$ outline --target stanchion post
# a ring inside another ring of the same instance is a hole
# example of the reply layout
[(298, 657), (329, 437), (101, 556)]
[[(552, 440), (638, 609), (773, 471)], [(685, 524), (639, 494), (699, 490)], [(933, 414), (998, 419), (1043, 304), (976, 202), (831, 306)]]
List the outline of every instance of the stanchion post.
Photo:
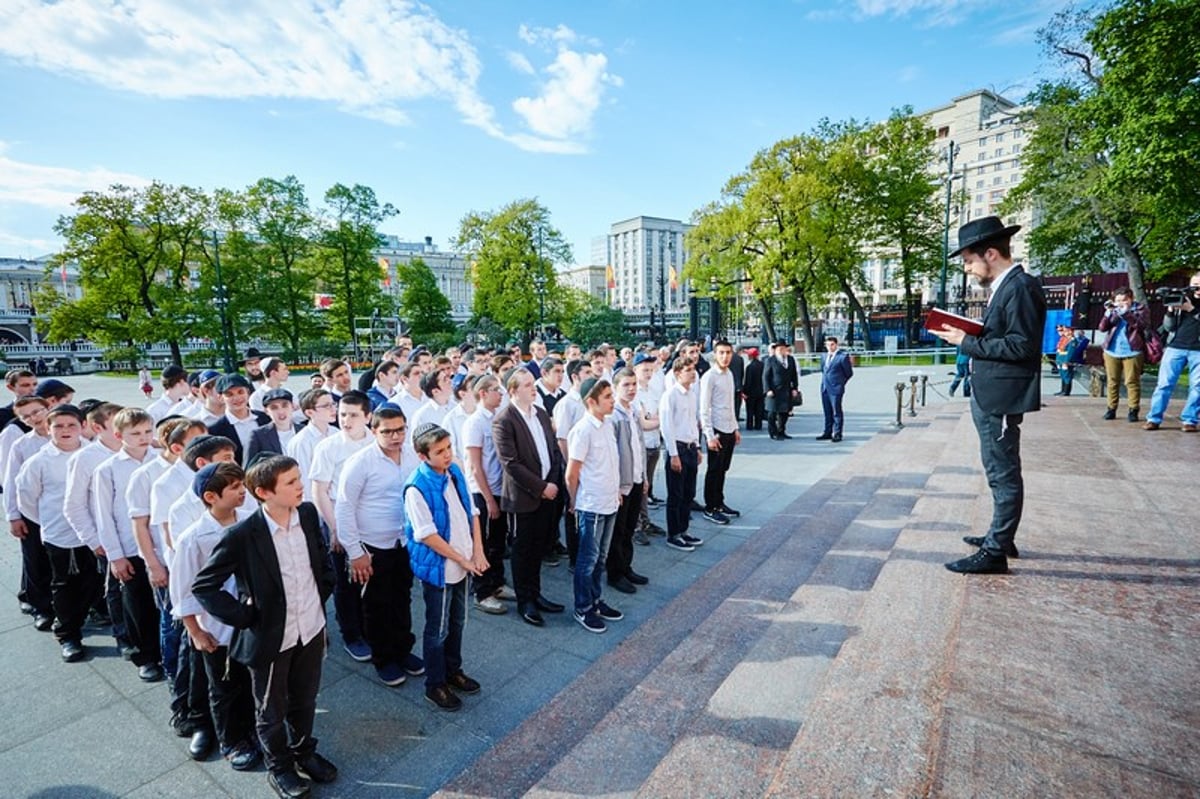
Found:
[(927, 391), (928, 375), (923, 374), (920, 376), (921, 388), (921, 406), (923, 409), (926, 405), (926, 395)]
[(905, 387), (904, 382), (897, 382), (894, 388), (896, 395), (896, 412), (895, 427), (900, 428), (904, 426), (902, 420), (903, 398)]
[(909, 377), (910, 383), (909, 416), (914, 417), (917, 415), (916, 410), (916, 402), (917, 384), (918, 378), (916, 374)]

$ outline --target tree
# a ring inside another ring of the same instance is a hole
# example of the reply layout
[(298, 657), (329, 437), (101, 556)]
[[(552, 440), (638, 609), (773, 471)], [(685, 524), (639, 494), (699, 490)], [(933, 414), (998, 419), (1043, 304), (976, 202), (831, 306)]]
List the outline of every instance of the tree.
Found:
[(551, 224), (549, 211), (534, 199), (516, 200), (494, 212), (469, 212), (461, 221), (454, 245), (469, 255), (475, 291), (473, 312), (476, 318), (488, 317), (511, 333), (520, 335), (528, 340), (537, 326), (539, 315), (538, 295), (534, 288), (536, 275), (545, 280), (546, 297), (554, 297), (558, 289), (553, 263), (572, 261), (571, 247)]
[(329, 220), (320, 238), (327, 259), (337, 277), (328, 284), (334, 297), (330, 313), (333, 320), (330, 325), (332, 335), (354, 340), (355, 318), (375, 315), (393, 316), (395, 311), (394, 301), (383, 291), (382, 282), (387, 279), (386, 265), (382, 273), (374, 254), (380, 243), (379, 225), (399, 213), (390, 203), (380, 204), (373, 189), (359, 184), (349, 187), (339, 183), (327, 190), (324, 198), (328, 208)]
[(435, 275), (422, 259), (417, 258), (406, 264), (397, 264), (397, 278), (403, 286), (399, 303), (399, 314), (410, 326), (411, 334), (416, 341), (427, 341), (431, 336), (453, 332), (455, 327), (450, 315), (451, 303), (438, 286)]
[(1200, 2), (1193, 0), (1120, 0), (1094, 15), (1070, 9), (1061, 12), (1039, 36), (1046, 51), (1074, 68), (1066, 77), (1042, 82), (1028, 99), (1034, 132), (1022, 155), (1027, 167), (1022, 181), (1007, 198), (1002, 210), (1033, 206), (1040, 220), (1027, 239), (1031, 254), (1047, 272), (1095, 271), (1123, 259), (1136, 299), (1145, 301), (1144, 280), (1187, 266), (1200, 254), (1200, 183), (1194, 165), (1200, 157)]
[(621, 311), (608, 305), (578, 289), (567, 289), (561, 294), (572, 295), (572, 304), (575, 310), (561, 321), (562, 332), (572, 341), (587, 345), (593, 345), (605, 342), (618, 346), (632, 342), (632, 337), (625, 327), (625, 317)]
[(204, 330), (198, 299), (192, 288), (191, 270), (199, 253), (199, 240), (208, 217), (208, 200), (202, 191), (185, 186), (171, 186), (157, 181), (141, 190), (115, 184), (106, 192), (86, 192), (75, 203), (77, 213), (59, 218), (54, 230), (66, 240), (63, 251), (49, 268), (58, 269), (64, 261), (78, 261), (83, 295), (79, 300), (60, 302), (50, 310), (49, 340), (64, 341), (85, 336), (107, 347), (131, 347), (166, 340), (176, 363), (183, 363), (179, 342)]

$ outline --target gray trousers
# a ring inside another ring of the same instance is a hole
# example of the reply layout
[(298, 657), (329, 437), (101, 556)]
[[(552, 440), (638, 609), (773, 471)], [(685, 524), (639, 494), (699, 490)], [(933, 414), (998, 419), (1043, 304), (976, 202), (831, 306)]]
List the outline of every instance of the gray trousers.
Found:
[(646, 460), (646, 472), (649, 491), (644, 492), (640, 500), (639, 514), (637, 528), (643, 530), (648, 529), (651, 523), (648, 513), (648, 496), (653, 493), (653, 487), (654, 477), (662, 449), (661, 447), (645, 448)]
[(971, 403), (972, 416), (980, 441), (981, 458), (993, 499), (993, 517), (982, 548), (992, 554), (1000, 554), (1012, 545), (1023, 512), (1024, 488), (1020, 456), (1020, 425), (1023, 420), (1023, 414), (996, 415), (985, 412), (974, 399)]

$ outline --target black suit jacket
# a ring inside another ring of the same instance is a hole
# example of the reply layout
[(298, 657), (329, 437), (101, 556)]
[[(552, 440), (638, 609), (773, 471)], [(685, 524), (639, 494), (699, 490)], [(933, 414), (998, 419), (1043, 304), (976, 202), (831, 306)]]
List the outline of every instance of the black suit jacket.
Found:
[(773, 396), (766, 396), (765, 404), (767, 412), (786, 413), (791, 411), (793, 391), (799, 390), (798, 374), (794, 358), (789, 355), (786, 364), (780, 362), (776, 356), (769, 356), (764, 359), (763, 372), (763, 386), (764, 394), (768, 391), (773, 391)]
[(743, 393), (744, 385), (745, 361), (741, 355), (735, 353), (730, 365), (730, 371), (732, 372), (734, 380), (734, 390), (738, 393)]
[(962, 341), (961, 350), (972, 358), (972, 387), (976, 401), (983, 410), (991, 414), (1018, 414), (1041, 410), (1041, 343), (1047, 315), (1045, 298), (1039, 282), (1018, 265), (1006, 275), (990, 302), (982, 320), (984, 330), (979, 337), (968, 335)]
[(498, 413), (492, 423), (493, 439), (497, 454), (502, 466), (502, 488), (500, 500), (502, 511), (512, 513), (531, 513), (539, 508), (545, 486), (550, 483), (558, 484), (560, 497), (565, 490), (565, 468), (549, 416), (540, 408), (534, 408), (542, 428), (551, 462), (546, 478), (541, 478), (541, 465), (536, 446), (529, 429), (516, 406), (511, 403)]
[[(245, 462), (244, 457), (245, 453), (240, 439), (234, 426), (223, 414), (222, 417), (208, 427), (208, 432), (212, 435), (219, 435), (228, 438), (234, 443), (235, 451), (235, 463), (244, 466)], [(250, 410), (257, 422), (259, 427), (270, 424), (270, 417), (263, 412)]]
[[(245, 463), (249, 463), (259, 452), (265, 452), (279, 454), (286, 454), (280, 441), (278, 432), (273, 423), (268, 423), (252, 432), (249, 446), (245, 454)], [(301, 424), (293, 424), (293, 431), (297, 433), (303, 428)]]
[(743, 392), (749, 398), (755, 398), (762, 397), (764, 393), (763, 382), (763, 364), (760, 359), (755, 358), (748, 361), (745, 366), (743, 382)]
[[(228, 529), (193, 583), (193, 593), (202, 606), (215, 617), (235, 628), (229, 652), (236, 661), (255, 668), (266, 666), (278, 656), (282, 643), (286, 614), (286, 601), (282, 577), (275, 548), (262, 507), (253, 514)], [(316, 507), (306, 502), (298, 507), (299, 518), (307, 543), (310, 563), (322, 605), (332, 593), (335, 580), (321, 532)], [(238, 595), (235, 599), (222, 588), (230, 575), (235, 578)]]

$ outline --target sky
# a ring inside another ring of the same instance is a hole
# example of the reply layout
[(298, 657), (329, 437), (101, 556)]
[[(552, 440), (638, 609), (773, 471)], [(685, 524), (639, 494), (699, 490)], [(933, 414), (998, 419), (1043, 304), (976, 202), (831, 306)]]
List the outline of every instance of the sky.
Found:
[(53, 225), (81, 192), (158, 181), (204, 188), (245, 188), (263, 177), (298, 176), (315, 207), (333, 184), (364, 184), (400, 211), (381, 230), (410, 241), (429, 236), (445, 250), (467, 212), (495, 210), (520, 198), (537, 197), (573, 249), (576, 264), (590, 262), (592, 237), (605, 235), (612, 223), (638, 215), (683, 219), (720, 196), (722, 185), (774, 142), (812, 129), (822, 119), (880, 120), (902, 105), (925, 111), (982, 87), (1019, 101), (1048, 68), (1034, 36), (1065, 3), (1060, 0), (750, 0), (740, 2), (467, 0), (423, 4), (392, 0), (217, 0), (199, 3), (158, 0), (3, 0), (0, 9), (0, 257), (37, 257), (61, 247)]

